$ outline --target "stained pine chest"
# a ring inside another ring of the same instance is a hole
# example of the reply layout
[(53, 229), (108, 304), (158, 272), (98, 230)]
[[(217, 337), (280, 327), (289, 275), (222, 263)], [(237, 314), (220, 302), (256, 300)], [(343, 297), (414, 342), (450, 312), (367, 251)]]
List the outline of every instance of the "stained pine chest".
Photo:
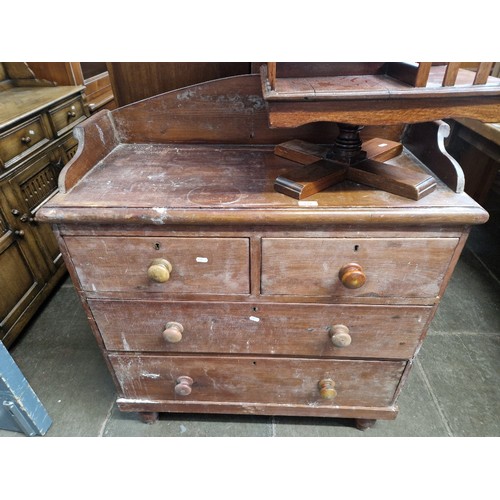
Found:
[[(121, 410), (139, 412), (145, 420), (154, 420), (159, 412), (286, 415), (355, 418), (360, 428), (378, 419), (394, 419), (398, 412), (397, 400), (467, 238), (470, 226), (487, 221), (487, 213), (465, 194), (456, 194), (439, 180), (435, 191), (417, 202), (348, 181), (301, 201), (273, 191), (273, 181), (293, 164), (273, 154), (273, 145), (292, 136), (290, 131), (271, 130), (267, 125), (263, 103), (258, 97), (258, 79), (251, 76), (204, 84), (152, 98), (122, 109), (98, 113), (77, 129), (79, 151), (60, 177), (60, 193), (45, 206), (38, 217), (53, 224), (71, 276), (116, 385), (118, 406)], [(420, 171), (428, 170), (407, 148), (391, 163)], [(301, 127), (302, 137), (320, 139), (324, 124)]]

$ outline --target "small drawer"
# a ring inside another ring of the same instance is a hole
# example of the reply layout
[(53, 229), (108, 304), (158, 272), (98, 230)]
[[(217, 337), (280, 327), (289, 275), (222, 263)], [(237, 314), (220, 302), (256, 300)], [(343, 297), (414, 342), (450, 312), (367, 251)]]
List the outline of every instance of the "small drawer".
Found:
[(5, 169), (11, 168), (20, 161), (31, 154), (38, 149), (48, 143), (51, 137), (43, 124), (42, 115), (37, 117), (14, 128), (0, 135), (0, 162)]
[(112, 237), (66, 237), (66, 242), (84, 290), (91, 292), (150, 292), (170, 294), (248, 294), (250, 289), (249, 278), (249, 241), (245, 238), (188, 238)]
[(382, 238), (358, 239), (312, 238), (308, 239), (288, 238), (263, 238), (262, 243), (262, 275), (261, 290), (263, 295), (281, 295), (349, 298), (424, 298), (435, 299), (438, 294), (445, 274), (458, 242), (458, 238)]
[(49, 110), (48, 113), (55, 133), (58, 138), (86, 118), (83, 102), (81, 97), (76, 98), (65, 102)]
[(406, 365), (406, 361), (328, 360), (294, 358), (183, 356), (167, 356), (110, 354), (109, 358), (124, 398), (155, 402), (176, 402), (181, 405), (186, 402), (276, 404), (315, 407), (319, 406), (340, 407), (352, 406), (371, 407), (386, 407), (394, 403), (395, 393)]
[(416, 306), (370, 306), (342, 305), (180, 302), (89, 300), (89, 306), (98, 325), (107, 351), (141, 351), (156, 352), (242, 354), (328, 357), (337, 356), (345, 357), (403, 359), (413, 356), (432, 308)]

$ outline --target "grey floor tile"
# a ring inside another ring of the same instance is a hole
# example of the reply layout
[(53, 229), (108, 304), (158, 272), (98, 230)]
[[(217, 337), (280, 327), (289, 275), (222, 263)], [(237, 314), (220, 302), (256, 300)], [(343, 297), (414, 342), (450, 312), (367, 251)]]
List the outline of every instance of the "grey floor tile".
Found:
[(114, 388), (109, 374), (99, 353), (89, 349), (85, 350), (81, 349), (76, 351), (62, 351), (52, 354), (38, 354), (36, 360), (31, 361), (27, 364), (23, 362), (18, 363), (28, 381), (46, 409), (53, 423), (46, 435), (54, 437), (59, 436), (69, 437), (78, 436), (98, 436), (115, 396)]
[(19, 343), (13, 346), (12, 352), (53, 352), (58, 349), (70, 349), (87, 348), (90, 343), (97, 345), (90, 328), (86, 315), (80, 302), (76, 291), (73, 286), (60, 286), (57, 290), (43, 306), (22, 336)]
[(498, 256), (500, 253), (500, 199), (495, 199), (493, 195), (491, 201), (484, 206), (488, 210), (490, 217), (486, 224), (478, 226), (474, 226), (471, 231), (467, 244), (467, 246), (483, 263), (498, 280), (500, 280), (500, 260)]
[(435, 334), (428, 336), (420, 352), (419, 358), (436, 400), (450, 429), (454, 436), (500, 436), (500, 335), (484, 334)]
[[(20, 340), (11, 350), (11, 355), (49, 414), (53, 423), (46, 436), (98, 436), (115, 397), (115, 393), (112, 381), (74, 290), (69, 287), (61, 287), (40, 312)], [(7, 431), (0, 431), (0, 436), (18, 435)]]
[(344, 419), (331, 419), (284, 417), (275, 418), (274, 433), (276, 437), (423, 437), (433, 437), (448, 436), (448, 431), (442, 420), (419, 366), (413, 367), (398, 401), (399, 413), (395, 420), (378, 420), (375, 426), (365, 431), (361, 431), (355, 428), (352, 420)]
[(108, 437), (270, 437), (272, 432), (271, 417), (257, 416), (202, 415), (186, 414), (171, 414), (161, 413), (158, 421), (153, 424), (146, 424), (140, 421), (136, 413), (120, 412), (116, 406), (111, 416), (105, 427), (103, 436)]
[(466, 248), (462, 254), (435, 316), (431, 324), (431, 331), (438, 332), (470, 332), (474, 333), (485, 332), (495, 333), (500, 331), (500, 285), (484, 267), (478, 259)]

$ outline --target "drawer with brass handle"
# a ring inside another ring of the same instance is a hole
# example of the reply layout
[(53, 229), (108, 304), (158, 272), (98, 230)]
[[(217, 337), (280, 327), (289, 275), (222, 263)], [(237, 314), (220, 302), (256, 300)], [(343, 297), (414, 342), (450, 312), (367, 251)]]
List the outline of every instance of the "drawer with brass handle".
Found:
[(284, 355), (293, 355), (327, 357), (380, 357), (396, 359), (411, 357), (414, 353), (432, 309), (431, 307), (409, 306), (364, 306), (342, 305), (196, 302), (173, 302), (126, 300), (105, 300), (89, 299), (88, 303), (99, 328), (106, 347), (109, 351), (143, 351), (155, 352)]
[(83, 102), (81, 97), (63, 103), (54, 108), (50, 109), (48, 113), (55, 133), (58, 137), (62, 135), (86, 118)]
[(24, 158), (29, 157), (32, 153), (46, 144), (50, 141), (51, 137), (50, 133), (44, 125), (42, 116), (38, 116), (0, 135), (0, 165), (7, 169), (12, 167)]

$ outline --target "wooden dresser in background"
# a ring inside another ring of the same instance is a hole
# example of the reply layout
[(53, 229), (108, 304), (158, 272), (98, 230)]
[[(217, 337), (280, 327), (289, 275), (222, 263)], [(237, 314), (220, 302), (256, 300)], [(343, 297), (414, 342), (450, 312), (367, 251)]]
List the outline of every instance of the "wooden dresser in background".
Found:
[(114, 109), (116, 105), (107, 67), (105, 62), (28, 62), (29, 67), (33, 70), (37, 77), (54, 82), (58, 85), (70, 85), (85, 86), (84, 93), (88, 108), (91, 114), (103, 109)]
[[(435, 190), (417, 201), (347, 180), (301, 201), (275, 191), (274, 184), (279, 175), (299, 173), (306, 167), (275, 155), (275, 145), (294, 138), (326, 145), (336, 133), (335, 125), (324, 121), (291, 128), (271, 128), (259, 75), (244, 75), (205, 83), (167, 93), (119, 109), (97, 113), (75, 131), (83, 147), (60, 176), (60, 192), (37, 214), (39, 219), (54, 225), (68, 268), (116, 386), (120, 410), (139, 412), (145, 421), (154, 421), (160, 412), (264, 414), (354, 418), (361, 429), (380, 419), (394, 419), (398, 412), (397, 401), (473, 224), (485, 223), (489, 214), (459, 189), (451, 189), (431, 171), (446, 163), (454, 173), (456, 165), (438, 144), (444, 123), (416, 128), (403, 133), (401, 127), (365, 127), (364, 136), (403, 141), (401, 153), (389, 162), (409, 175), (432, 174), (436, 180)], [(425, 164), (419, 159), (422, 148), (414, 143), (415, 136), (424, 141)]]
[(54, 287), (65, 274), (65, 268), (56, 239), (49, 225), (35, 221), (36, 212), (57, 190), (57, 179), (62, 168), (74, 155), (78, 145), (72, 134), (73, 127), (87, 118), (89, 114), (83, 95), (83, 86), (55, 86), (49, 82), (38, 79), (25, 63), (0, 63), (0, 339), (5, 345), (10, 346)]

